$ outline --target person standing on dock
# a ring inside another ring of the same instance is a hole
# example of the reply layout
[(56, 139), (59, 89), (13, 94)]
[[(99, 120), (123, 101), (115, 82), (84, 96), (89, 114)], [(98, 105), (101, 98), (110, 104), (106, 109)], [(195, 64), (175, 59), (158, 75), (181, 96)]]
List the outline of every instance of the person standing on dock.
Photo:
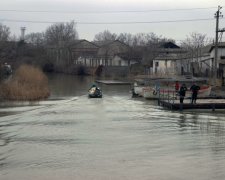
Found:
[(181, 84), (183, 85), (181, 86), (179, 91), (180, 99), (180, 103), (182, 104), (185, 96), (186, 94), (187, 88), (185, 84)]
[(194, 102), (196, 105), (196, 103), (198, 92), (200, 89), (200, 87), (194, 83), (191, 87), (190, 89), (192, 92), (192, 97), (191, 101), (192, 105)]
[(176, 81), (175, 84), (175, 89), (176, 93), (179, 92), (180, 86), (178, 81)]

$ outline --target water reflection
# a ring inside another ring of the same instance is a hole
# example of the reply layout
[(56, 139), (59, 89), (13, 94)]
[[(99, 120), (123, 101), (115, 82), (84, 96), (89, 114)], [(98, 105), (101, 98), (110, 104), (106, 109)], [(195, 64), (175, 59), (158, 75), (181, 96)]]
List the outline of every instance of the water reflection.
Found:
[[(48, 77), (49, 77), (49, 81), (51, 92), (51, 98), (57, 97), (58, 99), (59, 97), (74, 96), (87, 95), (88, 90), (93, 83), (95, 83), (95, 78), (91, 76), (75, 76), (71, 75), (53, 74), (49, 74)], [(98, 86), (102, 89), (103, 93), (103, 95), (130, 95), (130, 91), (131, 87), (128, 85), (107, 85), (99, 83)]]
[(192, 114), (181, 114), (179, 119), (178, 121), (178, 125), (182, 128), (194, 127), (198, 127), (201, 133), (212, 134), (219, 136), (220, 134), (223, 135), (225, 134), (225, 121), (220, 117), (216, 117), (211, 115), (211, 117), (209, 116), (196, 114), (190, 113)]
[(180, 118), (178, 120), (178, 124), (181, 129), (185, 129), (183, 128), (188, 127), (187, 121), (186, 123), (187, 118), (185, 114), (180, 115)]
[(94, 77), (88, 76), (76, 76), (72, 75), (56, 74), (48, 74), (50, 88), (51, 96), (50, 98), (59, 97), (73, 96), (77, 96), (87, 94), (87, 92), (91, 84), (95, 81)]

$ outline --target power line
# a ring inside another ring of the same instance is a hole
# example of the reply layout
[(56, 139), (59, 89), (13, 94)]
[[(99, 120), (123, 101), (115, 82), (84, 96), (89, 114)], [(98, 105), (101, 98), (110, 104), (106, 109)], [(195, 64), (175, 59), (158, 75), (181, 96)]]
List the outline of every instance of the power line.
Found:
[[(88, 25), (88, 24), (92, 25), (96, 25), (99, 24), (99, 25), (104, 24), (109, 24), (113, 25), (120, 24), (147, 24), (162, 23), (166, 23), (183, 22), (187, 22), (204, 21), (208, 21), (215, 20), (212, 18), (207, 18), (205, 19), (189, 19), (177, 20), (173, 20), (157, 21), (141, 21), (119, 22), (82, 22), (76, 21), (76, 24)], [(0, 19), (0, 21), (5, 22), (3, 21), (10, 22), (17, 22), (34, 23), (49, 23), (47, 24), (56, 23), (67, 23), (64, 21), (65, 22), (61, 21), (39, 21), (23, 20), (7, 19)]]
[(179, 20), (175, 20), (159, 21), (147, 21), (137, 22), (139, 21), (133, 22), (76, 22), (79, 24), (147, 24), (162, 23), (167, 23), (182, 22), (186, 22), (201, 21), (205, 21), (214, 20), (213, 18), (210, 18), (206, 19), (193, 19)]
[(44, 10), (46, 11), (38, 10), (27, 10), (9, 9), (0, 9), (0, 12), (12, 12), (29, 13), (58, 13), (79, 14), (99, 14), (116, 13), (144, 13), (155, 12), (172, 11), (186, 11), (201, 10), (214, 9), (218, 7), (205, 7), (203, 8), (190, 8), (166, 9), (161, 9), (139, 10), (130, 10), (112, 11), (67, 11), (49, 10)]
[(57, 21), (37, 21), (23, 20), (8, 19), (0, 19), (0, 21), (5, 22), (19, 22), (32, 23), (36, 23), (43, 24), (41, 23), (45, 24), (46, 22), (46, 24), (59, 23), (67, 23), (62, 21), (61, 22)]
[[(213, 42), (213, 39), (215, 38), (209, 38), (209, 39), (201, 41), (201, 42), (208, 43)], [(173, 39), (176, 41), (182, 42), (187, 41), (187, 39)], [(188, 42), (197, 42), (194, 40), (190, 40), (189, 38)]]

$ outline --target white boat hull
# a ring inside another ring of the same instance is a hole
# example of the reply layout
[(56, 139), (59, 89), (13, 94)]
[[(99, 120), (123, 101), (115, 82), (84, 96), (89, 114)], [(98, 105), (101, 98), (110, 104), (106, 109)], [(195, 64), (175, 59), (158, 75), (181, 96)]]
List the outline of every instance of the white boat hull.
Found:
[(146, 88), (143, 86), (134, 86), (134, 93), (137, 94), (137, 95), (142, 97), (143, 95), (143, 88)]
[[(157, 91), (153, 88), (149, 87), (144, 87), (143, 90), (143, 97), (147, 99), (158, 99), (159, 97), (159, 91)], [(210, 95), (211, 91), (211, 86), (204, 86), (206, 87), (201, 87), (201, 88), (198, 92), (198, 97), (201, 98), (208, 97)], [(160, 92), (160, 96), (164, 96), (163, 95), (167, 96), (169, 95), (171, 97), (175, 97), (175, 98), (179, 96), (177, 92), (173, 89), (167, 89), (169, 88), (162, 89), (161, 87)], [(192, 93), (189, 89), (187, 92), (186, 90), (186, 94), (185, 98), (191, 98), (192, 94)]]

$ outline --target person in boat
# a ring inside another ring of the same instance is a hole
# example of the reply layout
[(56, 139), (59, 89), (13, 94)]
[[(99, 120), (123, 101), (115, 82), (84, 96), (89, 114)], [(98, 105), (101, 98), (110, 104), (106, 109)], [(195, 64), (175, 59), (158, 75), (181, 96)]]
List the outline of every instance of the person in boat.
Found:
[(90, 90), (93, 88), (97, 88), (97, 85), (93, 83), (89, 89)]
[(190, 89), (192, 92), (191, 102), (192, 104), (195, 103), (196, 105), (197, 95), (198, 97), (198, 92), (200, 89), (200, 87), (194, 83), (191, 87)]
[(10, 65), (6, 63), (4, 63), (4, 66), (3, 64), (0, 70), (1, 72), (2, 70), (2, 74), (5, 76), (7, 76), (12, 74), (12, 69), (11, 65)]
[(185, 84), (181, 84), (183, 85), (181, 86), (179, 91), (180, 99), (180, 103), (183, 103), (184, 98), (186, 94), (187, 88)]
[(97, 88), (98, 87), (94, 84), (92, 84), (88, 91), (89, 93), (90, 94), (96, 93), (95, 92)]
[(175, 91), (178, 92), (179, 92), (180, 86), (178, 81), (176, 81), (175, 84)]
[(89, 89), (89, 96), (91, 94), (95, 96), (103, 96), (100, 94), (102, 94), (101, 90), (96, 84), (92, 84), (92, 85)]

